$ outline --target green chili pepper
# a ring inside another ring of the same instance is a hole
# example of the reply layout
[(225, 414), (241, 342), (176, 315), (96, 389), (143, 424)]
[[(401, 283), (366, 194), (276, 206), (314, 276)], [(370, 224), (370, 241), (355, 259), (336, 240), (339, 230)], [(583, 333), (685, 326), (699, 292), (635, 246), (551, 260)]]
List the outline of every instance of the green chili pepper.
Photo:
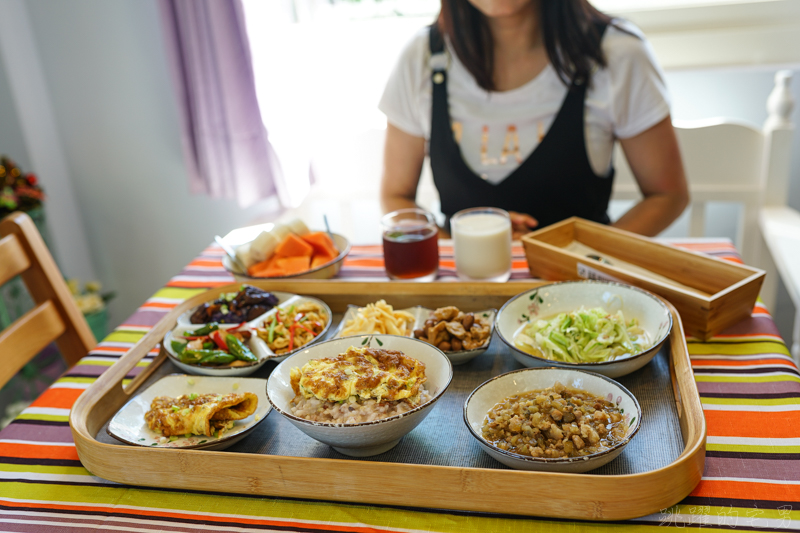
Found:
[(271, 343), (270, 344), (274, 342), (274, 336), (275, 330), (277, 323), (277, 319), (273, 317), (273, 320), (270, 325), (268, 333), (268, 343)]
[(184, 336), (200, 336), (207, 335), (214, 331), (219, 329), (219, 325), (216, 323), (210, 323), (196, 330), (184, 332)]
[(255, 362), (259, 359), (245, 346), (234, 335), (228, 334), (226, 337), (226, 342), (228, 346), (230, 353), (238, 359), (247, 362)]
[(185, 363), (192, 364), (204, 363), (223, 364), (231, 362), (235, 359), (235, 357), (221, 350), (185, 350), (181, 357), (181, 361)]
[(216, 348), (216, 344), (212, 342), (204, 342), (203, 345), (203, 349), (210, 350), (214, 350), (212, 349)]
[(182, 355), (186, 348), (186, 343), (185, 343), (178, 341), (173, 340), (171, 343), (171, 346), (176, 353), (179, 357)]
[(236, 358), (232, 355), (224, 352), (218, 351), (213, 351), (213, 353), (206, 356), (200, 359), (199, 364), (213, 364), (220, 365), (232, 363)]

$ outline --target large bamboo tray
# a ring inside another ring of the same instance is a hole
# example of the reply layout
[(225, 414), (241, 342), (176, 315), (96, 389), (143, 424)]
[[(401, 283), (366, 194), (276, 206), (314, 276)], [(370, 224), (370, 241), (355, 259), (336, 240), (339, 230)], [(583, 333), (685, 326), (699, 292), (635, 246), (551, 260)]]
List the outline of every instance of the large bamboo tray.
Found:
[[(95, 475), (124, 484), (191, 490), (206, 486), (232, 493), (300, 498), (312, 497), (344, 502), (392, 505), (592, 520), (623, 520), (651, 514), (683, 500), (700, 481), (705, 461), (706, 425), (685, 342), (680, 316), (669, 303), (675, 323), (670, 340), (670, 372), (684, 448), (675, 461), (660, 469), (629, 475), (561, 474), (510, 470), (299, 457), (226, 452), (147, 448), (103, 443), (96, 438), (107, 422), (166, 359), (163, 353), (125, 388), (122, 380), (175, 324), (178, 316), (186, 310), (221, 293), (233, 291), (239, 284), (216, 288), (195, 297), (175, 308), (81, 395), (71, 410), (70, 424), (79, 457), (85, 467)], [(454, 305), (466, 310), (500, 306), (514, 294), (543, 284), (539, 282), (497, 284), (479, 283), (369, 283), (328, 281), (254, 282), (261, 288), (316, 296), (326, 301), (335, 313), (343, 312), (348, 304), (363, 305), (383, 296), (397, 307)]]

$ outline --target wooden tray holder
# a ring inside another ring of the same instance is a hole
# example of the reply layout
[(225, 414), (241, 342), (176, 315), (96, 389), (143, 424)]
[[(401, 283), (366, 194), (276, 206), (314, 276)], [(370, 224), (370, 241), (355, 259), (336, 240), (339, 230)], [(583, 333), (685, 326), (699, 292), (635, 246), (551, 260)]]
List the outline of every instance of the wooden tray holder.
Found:
[[(578, 272), (579, 262), (600, 273), (598, 279), (614, 279), (637, 286), (659, 295), (671, 302), (680, 313), (685, 331), (692, 336), (707, 340), (724, 329), (750, 316), (766, 273), (762, 270), (657, 242), (649, 238), (579, 218), (574, 217), (525, 235), (522, 239), (531, 275), (536, 278), (551, 280), (574, 280), (583, 277)], [(638, 266), (706, 294), (694, 292), (576, 254), (563, 249), (575, 240), (600, 252)]]
[[(222, 293), (238, 290), (238, 284), (216, 288), (194, 297), (177, 306), (80, 396), (70, 412), (70, 424), (80, 461), (94, 475), (123, 484), (190, 490), (205, 486), (232, 493), (294, 498), (314, 498), (350, 503), (380, 504), (590, 520), (623, 520), (655, 513), (684, 499), (700, 481), (705, 461), (706, 425), (678, 313), (669, 305), (675, 322), (670, 339), (670, 371), (685, 449), (673, 463), (657, 470), (629, 475), (605, 475), (550, 473), (509, 470), (277, 456), (242, 453), (140, 447), (100, 443), (95, 437), (109, 420), (165, 360), (163, 352), (125, 388), (121, 381), (176, 323), (179, 314)], [(455, 305), (464, 310), (498, 307), (520, 292), (543, 284), (539, 282), (492, 283), (414, 283), (318, 281), (267, 281), (253, 283), (260, 288), (315, 296), (324, 300), (336, 314), (344, 312), (348, 304), (364, 305), (382, 296), (398, 307)]]

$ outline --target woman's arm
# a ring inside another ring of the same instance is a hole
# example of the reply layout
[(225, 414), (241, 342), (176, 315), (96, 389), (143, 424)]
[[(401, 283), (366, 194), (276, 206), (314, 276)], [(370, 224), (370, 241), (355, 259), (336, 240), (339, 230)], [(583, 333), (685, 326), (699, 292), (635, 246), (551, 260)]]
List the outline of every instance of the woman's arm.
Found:
[(612, 225), (618, 228), (649, 236), (655, 236), (670, 225), (683, 212), (689, 201), (688, 188), (676, 136), (669, 116), (643, 133), (620, 141), (625, 156), (643, 194), (644, 198)]
[(413, 136), (388, 123), (386, 134), (383, 171), (380, 196), (383, 212), (389, 212), (403, 208), (416, 207), (415, 198), (425, 154), (425, 138)]

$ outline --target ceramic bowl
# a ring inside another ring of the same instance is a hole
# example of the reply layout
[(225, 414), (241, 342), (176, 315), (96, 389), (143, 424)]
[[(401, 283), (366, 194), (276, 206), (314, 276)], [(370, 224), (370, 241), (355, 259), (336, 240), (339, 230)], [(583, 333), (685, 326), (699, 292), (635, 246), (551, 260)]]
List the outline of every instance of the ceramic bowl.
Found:
[[(637, 370), (649, 362), (656, 354), (669, 335), (673, 324), (671, 312), (658, 297), (646, 291), (624, 284), (603, 281), (588, 280), (554, 283), (521, 293), (507, 302), (498, 313), (495, 329), (505, 344), (509, 346), (516, 360), (527, 367), (555, 366), (585, 370), (602, 374), (609, 377), (619, 377)], [(514, 342), (515, 337), (532, 321), (550, 318), (560, 313), (575, 311), (582, 306), (588, 309), (600, 307), (612, 314), (621, 309), (626, 320), (637, 319), (640, 326), (649, 334), (653, 344), (649, 349), (630, 356), (602, 362), (572, 363), (551, 360), (528, 353), (517, 347)]]
[[(445, 351), (443, 352), (450, 360), (454, 366), (465, 364), (486, 351), (490, 343), (494, 333), (495, 321), (497, 310), (493, 309), (486, 309), (472, 312), (476, 315), (481, 315), (489, 324), (490, 330), (488, 340), (481, 347), (471, 350)], [(414, 322), (407, 336), (412, 338), (414, 330), (422, 328), (425, 321), (433, 315), (434, 309), (427, 308), (420, 306), (400, 310), (410, 313), (414, 318)], [(355, 318), (360, 307), (353, 305), (349, 305), (333, 336), (335, 338), (341, 338), (344, 327), (347, 322)], [(367, 333), (359, 333), (362, 335)]]
[[(271, 412), (271, 407), (266, 397), (265, 390), (266, 380), (257, 378), (228, 378), (193, 376), (174, 374), (165, 376), (131, 399), (113, 416), (106, 429), (109, 435), (120, 441), (131, 445), (152, 447), (213, 450), (222, 450), (232, 445), (248, 435)], [(176, 397), (189, 394), (226, 393), (231, 392), (252, 392), (258, 396), (258, 405), (255, 414), (234, 423), (234, 427), (220, 438), (195, 435), (188, 437), (182, 436), (167, 440), (147, 426), (144, 417), (154, 399), (159, 396)]]
[[(315, 345), (294, 354), (279, 365), (272, 371), (267, 384), (267, 397), (274, 409), (307, 435), (332, 447), (343, 454), (356, 457), (372, 456), (385, 452), (397, 445), (402, 437), (411, 431), (426, 417), (450, 384), (453, 374), (452, 366), (448, 358), (437, 348), (427, 343), (412, 338), (388, 335), (367, 335), (335, 339)], [(358, 347), (367, 346), (401, 351), (408, 356), (423, 362), (426, 366), (426, 387), (432, 398), (427, 402), (405, 413), (381, 420), (354, 424), (342, 424), (314, 422), (292, 415), (290, 411), (290, 402), (295, 396), (290, 383), (290, 372), (292, 368), (301, 367), (310, 360), (331, 357), (347, 351), (351, 346)]]
[[(194, 326), (199, 326), (202, 324), (192, 324), (190, 319), (193, 313), (200, 307), (198, 306), (186, 311), (179, 316), (177, 322), (179, 325)], [(274, 295), (278, 300), (278, 306), (297, 296), (296, 294), (278, 291), (267, 291)], [(252, 320), (255, 321), (262, 317), (271, 310)], [(209, 301), (215, 300), (219, 297), (215, 297)], [(235, 290), (231, 293), (236, 293), (239, 291)]]
[[(617, 457), (638, 431), (641, 425), (641, 408), (635, 397), (625, 388), (618, 383), (604, 376), (578, 370), (551, 367), (547, 368), (528, 368), (510, 372), (488, 380), (473, 391), (465, 402), (463, 415), (466, 425), (484, 451), (500, 462), (512, 468), (524, 470), (575, 473), (585, 472), (602, 466)], [(552, 387), (557, 381), (568, 387), (583, 390), (611, 401), (619, 407), (629, 426), (624, 440), (611, 448), (591, 455), (565, 458), (543, 458), (519, 455), (500, 449), (483, 439), (481, 429), (487, 413), (497, 404), (515, 394)]]
[(339, 234), (332, 233), (335, 246), (340, 252), (337, 257), (325, 264), (301, 273), (287, 276), (264, 278), (266, 277), (253, 277), (244, 272), (239, 271), (227, 255), (222, 256), (222, 263), (225, 269), (232, 274), (237, 281), (250, 282), (258, 280), (271, 279), (277, 280), (284, 279), (328, 279), (333, 277), (340, 271), (344, 259), (348, 254), (350, 250), (350, 244), (347, 238)]
[[(253, 373), (266, 363), (269, 358), (256, 350), (254, 344), (256, 337), (254, 330), (248, 342), (248, 346), (257, 358), (258, 362), (243, 366), (207, 366), (188, 364), (181, 361), (172, 345), (172, 341), (187, 342), (183, 337), (184, 332), (190, 332), (199, 329), (202, 325), (183, 326), (179, 325), (165, 335), (162, 345), (168, 357), (173, 364), (186, 373), (197, 375), (223, 377), (247, 376)], [(219, 329), (224, 330), (236, 328), (236, 324), (222, 324)]]

